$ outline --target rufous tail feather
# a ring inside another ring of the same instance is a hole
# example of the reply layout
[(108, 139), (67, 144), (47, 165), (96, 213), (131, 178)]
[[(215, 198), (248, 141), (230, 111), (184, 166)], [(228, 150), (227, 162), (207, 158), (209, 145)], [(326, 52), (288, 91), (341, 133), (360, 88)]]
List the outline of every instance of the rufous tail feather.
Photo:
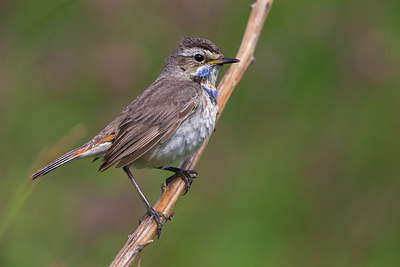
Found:
[(85, 151), (86, 145), (84, 145), (65, 154), (32, 174), (30, 177), (32, 180), (45, 175), (49, 172), (55, 169), (64, 164), (72, 161), (76, 159)]

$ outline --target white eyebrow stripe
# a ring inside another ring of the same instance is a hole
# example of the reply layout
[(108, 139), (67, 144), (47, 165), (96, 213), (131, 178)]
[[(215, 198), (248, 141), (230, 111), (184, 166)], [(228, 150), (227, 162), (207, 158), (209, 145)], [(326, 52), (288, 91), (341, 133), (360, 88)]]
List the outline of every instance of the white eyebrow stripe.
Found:
[(191, 49), (186, 49), (182, 51), (181, 56), (190, 56), (190, 57), (195, 55), (197, 53), (202, 54), (203, 56), (204, 52), (204, 51), (197, 48), (189, 48)]

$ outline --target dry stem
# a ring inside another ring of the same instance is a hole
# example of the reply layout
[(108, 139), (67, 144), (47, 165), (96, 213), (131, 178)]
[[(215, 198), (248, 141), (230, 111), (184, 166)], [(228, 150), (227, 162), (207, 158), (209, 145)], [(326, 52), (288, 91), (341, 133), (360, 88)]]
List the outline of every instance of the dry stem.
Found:
[[(259, 0), (251, 6), (252, 10), (250, 16), (247, 26), (240, 48), (236, 57), (242, 61), (231, 66), (219, 84), (218, 91), (219, 96), (218, 100), (219, 110), (218, 120), (230, 96), (249, 66), (254, 60), (254, 53), (260, 34), (262, 27), (271, 7), (273, 0)], [(145, 247), (153, 242), (152, 238), (156, 235), (157, 226), (155, 222), (152, 218), (148, 217), (142, 222), (133, 234), (129, 236), (128, 240), (124, 246), (120, 251), (110, 266), (131, 266), (145, 248)], [(169, 216), (172, 212), (175, 205), (185, 189), (185, 182), (181, 179), (175, 179), (167, 186), (163, 187), (163, 192), (156, 203), (153, 208)], [(196, 154), (181, 164), (180, 167), (184, 169), (194, 169), (207, 145), (206, 141)]]

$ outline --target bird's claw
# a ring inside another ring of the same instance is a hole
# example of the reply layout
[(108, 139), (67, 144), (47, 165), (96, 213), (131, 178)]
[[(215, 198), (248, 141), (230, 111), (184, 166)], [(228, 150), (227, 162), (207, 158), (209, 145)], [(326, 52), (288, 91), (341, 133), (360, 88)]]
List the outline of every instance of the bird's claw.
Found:
[(176, 168), (171, 168), (170, 171), (174, 171), (176, 173), (170, 177), (166, 179), (166, 183), (167, 185), (174, 179), (178, 177), (182, 179), (185, 182), (186, 186), (184, 194), (185, 195), (188, 191), (191, 186), (193, 179), (197, 177), (198, 173), (196, 170), (187, 170)]
[[(157, 237), (159, 238), (161, 234), (162, 227), (167, 220), (171, 220), (172, 216), (168, 216), (163, 213), (159, 211), (157, 211), (151, 208), (151, 209), (146, 212), (139, 220), (139, 226), (144, 220), (144, 219), (148, 217), (148, 216), (152, 217), (155, 221), (157, 225)], [(161, 219), (165, 219), (165, 222)]]

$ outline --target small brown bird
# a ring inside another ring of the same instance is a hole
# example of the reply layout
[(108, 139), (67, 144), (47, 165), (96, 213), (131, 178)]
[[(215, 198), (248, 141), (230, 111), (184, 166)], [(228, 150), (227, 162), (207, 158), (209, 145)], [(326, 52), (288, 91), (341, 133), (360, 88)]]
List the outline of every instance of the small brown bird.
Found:
[(218, 47), (208, 40), (195, 37), (183, 37), (180, 43), (166, 60), (166, 64), (161, 74), (156, 81), (123, 110), (121, 114), (116, 118), (91, 140), (82, 146), (67, 153), (31, 175), (31, 180), (44, 175), (62, 165), (77, 159), (93, 157), (98, 158), (103, 157), (103, 163), (98, 171), (103, 171), (114, 165), (118, 168), (122, 167), (137, 190), (147, 209), (146, 215), (153, 216), (158, 226), (158, 235), (160, 234), (163, 223), (160, 217), (168, 218), (163, 213), (153, 210), (138, 186), (130, 170), (130, 166), (137, 168), (142, 168), (146, 167), (163, 169), (175, 172), (166, 182), (177, 176), (184, 178), (188, 190), (193, 177), (197, 172), (193, 170), (185, 170), (170, 166), (174, 163), (183, 160), (194, 154), (211, 134), (214, 129), (218, 106), (217, 102), (218, 94), (215, 85), (222, 64), (239, 62), (238, 59), (224, 57)]

